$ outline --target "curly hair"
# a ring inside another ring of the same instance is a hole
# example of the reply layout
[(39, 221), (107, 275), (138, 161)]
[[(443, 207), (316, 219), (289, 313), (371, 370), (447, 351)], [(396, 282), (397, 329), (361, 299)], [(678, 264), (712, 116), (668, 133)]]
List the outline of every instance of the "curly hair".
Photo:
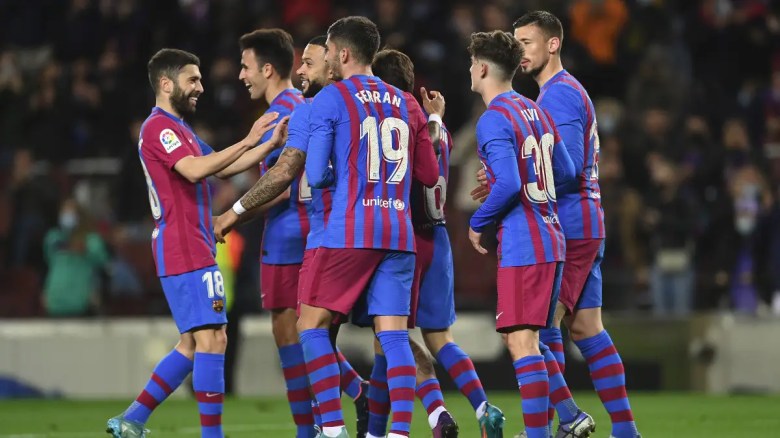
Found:
[(503, 74), (503, 80), (512, 80), (524, 54), (524, 49), (510, 33), (500, 30), (496, 30), (491, 32), (482, 32), (472, 33), (468, 51), (473, 58), (491, 62), (499, 68)]

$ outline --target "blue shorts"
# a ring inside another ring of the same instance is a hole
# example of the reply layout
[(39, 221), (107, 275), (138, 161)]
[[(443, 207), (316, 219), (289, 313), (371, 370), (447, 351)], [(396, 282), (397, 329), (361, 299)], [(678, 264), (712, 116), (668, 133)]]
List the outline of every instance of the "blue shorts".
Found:
[(429, 231), (415, 233), (417, 251), (415, 289), (413, 289), (413, 313), (416, 307), (414, 325), (424, 329), (447, 329), (456, 321), (454, 298), (454, 283), (453, 260), (450, 242), (446, 227), (442, 226), (435, 226)]
[(373, 325), (373, 316), (409, 316), (411, 307), (411, 293), (415, 267), (415, 254), (407, 252), (389, 251), (384, 256), (376, 268), (365, 290), (354, 305), (351, 320), (353, 324), (363, 327), (369, 327)]
[(180, 333), (188, 332), (195, 328), (210, 325), (223, 325), (227, 323), (226, 308), (226, 302), (223, 279), (217, 265), (177, 275), (173, 275), (159, 278), (165, 295), (175, 322)]

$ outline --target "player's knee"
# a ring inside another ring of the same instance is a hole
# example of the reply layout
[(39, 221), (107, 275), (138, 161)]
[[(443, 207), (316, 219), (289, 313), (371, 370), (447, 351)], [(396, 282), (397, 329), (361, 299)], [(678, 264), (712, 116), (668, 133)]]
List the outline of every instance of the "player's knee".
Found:
[(416, 342), (410, 339), (410, 343), (417, 369), (417, 373), (418, 377), (422, 377), (426, 380), (435, 376), (432, 358), (430, 357), (429, 353)]
[(514, 361), (524, 357), (534, 355), (540, 355), (538, 332), (527, 329), (519, 330), (507, 334), (506, 341), (507, 347)]
[(446, 329), (447, 330), (422, 330), (423, 339), (429, 351), (435, 355), (448, 343), (454, 343), (454, 339), (450, 330)]
[(604, 330), (601, 316), (600, 309), (584, 309), (578, 311), (574, 314), (566, 318), (567, 324), (571, 338), (576, 341), (592, 337), (598, 334)]
[(297, 319), (293, 311), (291, 316), (288, 311), (284, 313), (276, 314), (275, 313), (272, 319), (272, 331), (275, 340), (278, 346), (292, 345), (298, 342), (298, 336)]

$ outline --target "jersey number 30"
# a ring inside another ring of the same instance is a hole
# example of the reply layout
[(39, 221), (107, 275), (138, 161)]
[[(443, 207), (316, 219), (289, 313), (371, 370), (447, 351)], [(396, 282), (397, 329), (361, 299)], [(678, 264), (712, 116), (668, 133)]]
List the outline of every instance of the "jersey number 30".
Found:
[[(392, 117), (383, 119), (377, 128), (377, 118), (369, 116), (361, 123), (361, 140), (367, 136), (368, 144), (367, 150), (368, 162), (368, 181), (376, 183), (381, 181), (381, 160), (397, 164), (393, 172), (386, 181), (387, 184), (397, 184), (402, 182), (407, 172), (408, 164), (409, 128), (406, 122), (398, 118)], [(394, 148), (394, 135), (397, 140), (398, 148)]]
[(554, 144), (554, 136), (549, 133), (545, 133), (541, 138), (541, 143), (532, 135), (528, 136), (523, 143), (521, 152), (524, 159), (534, 158), (534, 172), (536, 176), (537, 182), (529, 182), (524, 185), (524, 191), (527, 197), (531, 202), (538, 203), (543, 203), (556, 200), (556, 193), (554, 184), (552, 160), (552, 152)]

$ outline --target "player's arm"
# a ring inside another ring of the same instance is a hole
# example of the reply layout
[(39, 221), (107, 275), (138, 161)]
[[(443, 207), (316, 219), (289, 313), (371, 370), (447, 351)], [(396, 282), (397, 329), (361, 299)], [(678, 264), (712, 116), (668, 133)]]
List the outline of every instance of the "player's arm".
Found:
[(256, 207), (250, 210), (243, 211), (240, 215), (236, 212), (235, 206), (217, 217), (213, 218), (215, 239), (219, 242), (224, 243), (226, 237), (236, 226), (253, 221), (265, 215), (269, 210), (290, 199), (290, 190), (288, 186), (286, 190), (270, 201)]
[(428, 131), (428, 124), (425, 120), (423, 113), (416, 101), (409, 102), (409, 116), (410, 128), (415, 130), (414, 135), (415, 144), (414, 148), (413, 174), (413, 178), (429, 188), (433, 187), (438, 183), (439, 175), (439, 164)]
[(556, 193), (564, 193), (571, 183), (576, 182), (576, 173), (574, 165), (569, 153), (565, 146), (565, 144), (560, 136), (556, 126), (551, 120), (548, 114), (542, 115), (548, 119), (549, 125), (552, 129), (554, 138), (554, 144), (552, 152), (553, 178), (555, 183)]
[(510, 123), (501, 116), (495, 113), (486, 113), (479, 121), (477, 127), (477, 138), (479, 146), (482, 150), (493, 173), (495, 180), (485, 201), (474, 214), (470, 221), (471, 228), (478, 233), (490, 224), (499, 220), (506, 210), (516, 203), (522, 188), (515, 149), (512, 140)]
[[(329, 162), (335, 139), (335, 125), (344, 109), (337, 105), (335, 96), (331, 95), (333, 88), (329, 86), (322, 90), (314, 99), (311, 105), (310, 120), (310, 127), (311, 131), (305, 163), (306, 174), (310, 186), (316, 188), (322, 188), (332, 185), (335, 180), (333, 169), (329, 166)], [(358, 123), (357, 119), (350, 123)]]
[(445, 101), (443, 95), (439, 92), (434, 90), (429, 93), (424, 87), (420, 87), (420, 91), (423, 107), (429, 115), (427, 126), (429, 135), (437, 158), (441, 155), (442, 132), (443, 118), (445, 110)]
[[(574, 170), (574, 177), (570, 179), (568, 184), (558, 180), (558, 175), (554, 174), (556, 185), (556, 191), (558, 195), (577, 191), (576, 176), (583, 171), (584, 163), (584, 125), (580, 115), (580, 107), (576, 102), (581, 102), (582, 98), (576, 91), (567, 87), (558, 87), (547, 92), (539, 104), (545, 111), (553, 122), (560, 138), (568, 153), (569, 158), (572, 162)], [(553, 156), (554, 163), (559, 150), (555, 146)]]
[(285, 144), (287, 136), (287, 124), (289, 120), (289, 116), (281, 119), (277, 124), (270, 139), (244, 153), (240, 158), (218, 173), (214, 176), (224, 179), (245, 171), (263, 161), (272, 152)]
[(190, 155), (184, 157), (178, 160), (173, 166), (176, 171), (190, 182), (194, 183), (221, 171), (237, 160), (247, 151), (259, 142), (263, 134), (271, 129), (276, 125), (272, 122), (278, 117), (278, 113), (268, 113), (263, 116), (254, 123), (249, 133), (244, 139), (233, 145), (221, 151), (198, 157)]

